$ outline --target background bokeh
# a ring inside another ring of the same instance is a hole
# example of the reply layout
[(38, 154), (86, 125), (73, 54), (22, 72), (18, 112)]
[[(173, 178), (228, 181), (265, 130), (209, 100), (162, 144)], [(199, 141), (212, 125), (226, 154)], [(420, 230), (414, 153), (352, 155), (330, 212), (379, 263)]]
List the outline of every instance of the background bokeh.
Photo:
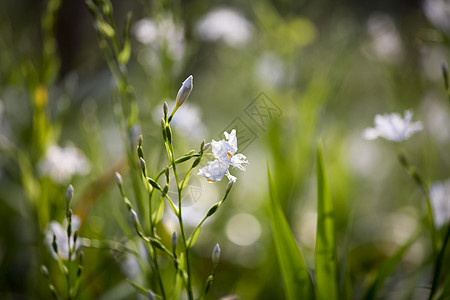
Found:
[[(441, 64), (450, 61), (450, 3), (444, 0), (410, 1), (199, 1), (112, 1), (117, 28), (122, 31), (127, 12), (132, 11), (131, 36), (132, 55), (128, 66), (128, 77), (137, 99), (139, 119), (134, 135), (143, 134), (145, 158), (153, 175), (167, 164), (160, 128), (163, 101), (173, 102), (181, 82), (192, 73), (194, 77), (194, 91), (174, 117), (175, 151), (180, 155), (199, 147), (201, 141), (223, 138), (222, 133), (239, 118), (238, 143), (252, 137), (252, 141), (239, 150), (250, 162), (245, 172), (231, 171), (238, 179), (228, 199), (213, 218), (206, 223), (192, 252), (196, 284), (200, 287), (211, 271), (211, 253), (216, 243), (221, 244), (222, 256), (210, 297), (214, 299), (235, 294), (241, 299), (278, 299), (284, 297), (268, 215), (267, 162), (270, 166), (288, 220), (309, 267), (313, 269), (316, 214), (315, 154), (319, 137), (323, 140), (325, 162), (336, 211), (338, 246), (338, 256), (347, 253), (354, 299), (359, 299), (376, 269), (421, 226), (425, 207), (422, 193), (397, 162), (395, 146), (383, 140), (367, 141), (361, 135), (377, 113), (414, 111), (414, 119), (423, 121), (424, 130), (402, 144), (403, 150), (424, 177), (431, 182), (446, 180), (450, 175), (450, 109), (441, 74)], [(72, 207), (82, 220), (80, 236), (92, 239), (116, 241), (137, 249), (139, 244), (130, 224), (128, 214), (114, 180), (114, 171), (121, 170), (129, 198), (134, 201), (125, 155), (125, 144), (114, 114), (115, 86), (98, 43), (92, 17), (83, 1), (64, 0), (49, 30), (44, 15), (46, 1), (0, 1), (0, 299), (48, 299), (50, 294), (38, 267), (45, 262), (59, 285), (57, 265), (43, 242), (46, 224), (38, 224), (35, 208), (44, 203), (49, 207), (47, 219), (62, 222), (64, 215), (64, 194), (70, 182), (76, 189)], [(138, 264), (128, 256), (106, 249), (87, 248), (80, 299), (130, 299), (139, 297), (126, 278), (146, 283)], [(430, 278), (428, 237), (425, 233), (412, 247), (383, 289), (383, 298), (400, 299), (410, 292), (419, 298)], [(227, 182), (210, 184), (200, 177), (192, 178), (184, 214), (187, 226), (195, 226), (211, 205), (221, 198)], [(267, 103), (280, 110), (272, 116), (262, 109), (263, 119), (247, 113), (247, 108), (260, 102), (262, 94)], [(64, 154), (52, 164), (47, 157), (52, 145), (72, 149), (74, 163), (65, 161)], [(168, 242), (176, 224), (168, 209), (160, 229), (161, 237)], [(73, 170), (69, 175), (50, 171), (57, 167)]]

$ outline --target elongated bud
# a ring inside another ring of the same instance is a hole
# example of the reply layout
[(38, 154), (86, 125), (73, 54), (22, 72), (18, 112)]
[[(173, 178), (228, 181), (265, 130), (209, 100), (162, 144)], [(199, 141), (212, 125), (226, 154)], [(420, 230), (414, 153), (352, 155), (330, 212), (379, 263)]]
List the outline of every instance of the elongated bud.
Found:
[(148, 182), (155, 188), (161, 191), (162, 189), (160, 185), (153, 179), (149, 177), (147, 177)]
[(131, 222), (137, 231), (138, 231), (138, 218), (136, 212), (132, 209), (130, 209), (130, 216)]
[(58, 254), (58, 248), (56, 240), (56, 236), (54, 233), (53, 235), (52, 248), (55, 253)]
[(164, 118), (167, 118), (167, 116), (169, 109), (167, 102), (164, 102), (163, 107)]
[(167, 139), (169, 143), (169, 145), (172, 141), (172, 131), (170, 126), (168, 125), (165, 127)]
[(216, 245), (213, 251), (212, 256), (213, 265), (216, 266), (217, 266), (218, 263), (220, 258), (221, 250), (219, 244), (216, 244)]
[(74, 188), (73, 188), (72, 184), (70, 184), (67, 189), (66, 192), (66, 196), (67, 206), (68, 206), (73, 197), (74, 192)]
[(73, 213), (71, 209), (68, 209), (66, 215), (67, 220), (68, 218), (69, 224), (71, 222), (71, 218)]
[(200, 152), (203, 153), (203, 151), (205, 144), (205, 140), (202, 140), (200, 147)]
[(154, 293), (150, 290), (148, 290), (148, 296), (149, 300), (156, 300)]
[(73, 240), (75, 246), (76, 244), (76, 243), (78, 236), (78, 231), (77, 229), (74, 233), (74, 235)]
[(211, 143), (206, 143), (208, 144), (205, 144), (202, 150), (203, 152), (207, 150), (211, 145)]
[(178, 92), (176, 98), (176, 103), (174, 108), (168, 120), (168, 122), (170, 122), (174, 114), (189, 96), (193, 88), (193, 76), (191, 75), (182, 83), (181, 87)]
[(121, 174), (119, 172), (115, 172), (115, 179), (120, 189), (121, 189), (123, 184), (123, 180)]
[(217, 203), (213, 205), (208, 211), (206, 217), (209, 217), (213, 215), (217, 210), (219, 206), (219, 203)]
[(123, 199), (129, 211), (130, 210), (132, 209), (131, 203), (127, 197), (124, 197)]
[(223, 200), (225, 200), (232, 188), (235, 182), (236, 181), (230, 180), (227, 185), (225, 194)]
[(147, 173), (146, 172), (146, 165), (145, 161), (141, 156), (139, 160), (141, 169), (144, 175), (145, 177)]
[(193, 88), (193, 77), (191, 74), (182, 84), (182, 85), (177, 94), (176, 101), (176, 107), (180, 107), (188, 97), (190, 94)]
[(206, 282), (205, 289), (205, 294), (207, 294), (211, 286), (212, 286), (213, 280), (214, 279), (212, 275), (209, 275)]
[(174, 231), (172, 235), (171, 241), (173, 253), (177, 252), (176, 251), (177, 244), (178, 240), (178, 237), (176, 231)]
[(170, 173), (169, 172), (169, 168), (168, 167), (165, 169), (166, 183), (169, 184), (169, 177)]
[(194, 168), (201, 162), (202, 158), (203, 157), (199, 157), (197, 158), (196, 159), (193, 163), (192, 166), (192, 168)]
[(142, 146), (143, 142), (143, 136), (141, 135), (139, 135), (138, 142), (138, 146)]
[(45, 265), (41, 265), (40, 270), (43, 275), (47, 278), (49, 278), (49, 273), (47, 267)]

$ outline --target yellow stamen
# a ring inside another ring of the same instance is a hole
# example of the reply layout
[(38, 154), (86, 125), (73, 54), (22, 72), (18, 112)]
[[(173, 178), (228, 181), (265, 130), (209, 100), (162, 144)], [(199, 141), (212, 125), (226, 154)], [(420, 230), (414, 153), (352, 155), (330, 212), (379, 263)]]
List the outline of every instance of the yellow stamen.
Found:
[(206, 180), (209, 182), (215, 182), (213, 180), (209, 179)]
[(230, 159), (232, 157), (232, 153), (231, 155), (228, 151), (227, 154)]

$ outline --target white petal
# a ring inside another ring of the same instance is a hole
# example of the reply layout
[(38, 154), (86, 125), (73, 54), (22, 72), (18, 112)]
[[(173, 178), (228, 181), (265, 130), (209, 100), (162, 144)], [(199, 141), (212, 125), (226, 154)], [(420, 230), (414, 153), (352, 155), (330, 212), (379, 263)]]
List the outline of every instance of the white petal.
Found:
[(220, 181), (228, 170), (228, 165), (223, 164), (218, 160), (217, 159), (211, 162), (208, 162), (208, 166), (201, 168), (197, 174), (202, 176), (206, 178), (209, 182), (213, 182)]
[(248, 160), (247, 159), (244, 155), (239, 153), (239, 154), (234, 155), (231, 159), (231, 164), (232, 166), (237, 168), (243, 171), (245, 171), (245, 166), (241, 165), (244, 164), (248, 164)]

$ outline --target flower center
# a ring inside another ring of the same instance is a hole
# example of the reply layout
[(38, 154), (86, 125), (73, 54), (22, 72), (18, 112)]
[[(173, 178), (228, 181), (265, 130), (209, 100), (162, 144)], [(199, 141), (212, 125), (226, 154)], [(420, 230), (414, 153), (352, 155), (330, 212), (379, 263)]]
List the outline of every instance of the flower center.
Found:
[(209, 182), (214, 182), (214, 180), (208, 179), (206, 180)]
[(227, 152), (228, 157), (231, 158), (232, 158), (232, 154), (229, 152)]

